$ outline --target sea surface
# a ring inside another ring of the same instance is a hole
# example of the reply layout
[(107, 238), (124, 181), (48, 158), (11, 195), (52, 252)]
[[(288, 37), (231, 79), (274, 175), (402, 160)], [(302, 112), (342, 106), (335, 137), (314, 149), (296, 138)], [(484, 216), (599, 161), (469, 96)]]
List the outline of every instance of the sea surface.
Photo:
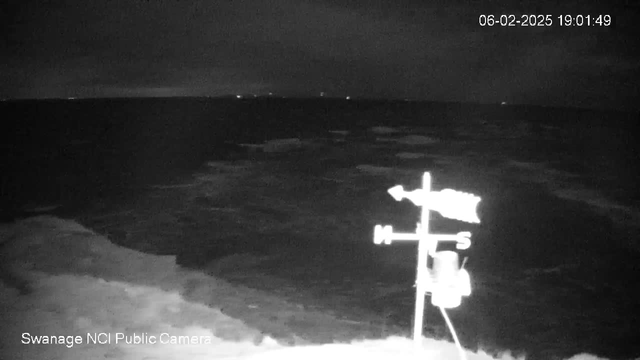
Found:
[[(530, 333), (529, 349), (536, 350), (530, 358), (550, 358), (549, 354), (569, 356), (580, 350), (614, 358), (639, 357), (640, 349), (636, 330), (640, 325), (635, 294), (639, 293), (640, 193), (637, 186), (640, 163), (637, 138), (638, 114), (536, 107), (390, 101), (365, 101), (282, 99), (233, 100), (229, 99), (188, 98), (184, 99), (117, 99), (2, 102), (0, 114), (4, 119), (1, 142), (1, 213), (3, 222), (45, 211), (63, 217), (75, 217), (99, 203), (114, 205), (132, 203), (153, 185), (192, 174), (208, 161), (245, 159), (247, 149), (237, 144), (260, 143), (277, 138), (326, 139), (330, 130), (344, 130), (359, 135), (345, 139), (376, 148), (386, 135), (372, 135), (369, 129), (380, 126), (433, 135), (442, 144), (450, 143), (447, 156), (440, 155), (439, 162), (468, 160), (464, 174), (443, 173), (436, 186), (470, 189), (483, 193), (479, 214), (483, 225), (472, 227), (474, 247), (468, 252), (470, 271), (475, 274), (474, 295), (464, 301), (463, 309), (481, 309), (476, 316), (451, 316), (467, 333), (461, 335), (466, 345), (518, 350), (515, 346)], [(412, 261), (405, 261), (414, 248), (396, 249), (397, 259), (384, 257), (384, 263), (372, 264), (377, 274), (363, 272), (353, 286), (363, 291), (346, 291), (366, 308), (388, 313), (391, 320), (409, 328), (414, 294), (397, 287), (413, 280)], [(300, 263), (304, 257), (291, 256), (288, 266), (262, 269), (298, 282), (302, 286), (315, 277), (326, 276), (326, 292), (338, 291), (330, 279), (345, 277), (339, 265), (353, 255), (336, 253), (331, 262)], [(434, 308), (427, 311), (427, 334), (435, 335), (444, 325)], [(379, 286), (391, 289), (385, 298), (368, 299), (366, 288)], [(434, 231), (468, 230), (450, 222), (437, 221)], [(370, 160), (369, 165), (392, 166), (389, 162)], [(474, 166), (479, 166), (476, 175), (469, 175)], [(399, 216), (389, 215), (389, 224)]]

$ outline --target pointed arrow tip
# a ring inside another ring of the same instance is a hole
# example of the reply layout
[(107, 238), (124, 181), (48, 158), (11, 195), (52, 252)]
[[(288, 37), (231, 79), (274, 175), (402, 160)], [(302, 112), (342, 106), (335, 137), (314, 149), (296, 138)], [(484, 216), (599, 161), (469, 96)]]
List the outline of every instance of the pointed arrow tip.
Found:
[(388, 192), (396, 201), (400, 201), (402, 200), (404, 196), (404, 192), (403, 187), (402, 185), (398, 185), (394, 187), (393, 187), (388, 190)]

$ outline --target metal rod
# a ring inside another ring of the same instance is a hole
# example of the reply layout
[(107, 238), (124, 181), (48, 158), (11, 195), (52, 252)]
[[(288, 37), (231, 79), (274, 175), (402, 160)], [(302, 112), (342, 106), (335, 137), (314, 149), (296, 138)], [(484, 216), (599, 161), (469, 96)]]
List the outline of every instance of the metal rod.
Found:
[[(428, 235), (429, 231), (429, 210), (428, 206), (422, 206), (420, 233), (420, 237), (418, 249), (416, 296), (414, 323), (413, 336), (414, 334), (414, 346), (417, 348), (421, 347), (421, 340), (422, 336), (424, 315), (425, 295), (425, 277), (428, 276), (427, 262), (427, 258), (430, 240)], [(423, 178), (423, 193), (428, 194), (431, 190), (431, 178), (430, 173), (425, 172)]]
[[(418, 241), (423, 237), (419, 234), (407, 233), (394, 233), (390, 236), (390, 240), (394, 242), (397, 241)], [(430, 234), (427, 236), (429, 241), (459, 241), (464, 238), (459, 235), (455, 234)]]

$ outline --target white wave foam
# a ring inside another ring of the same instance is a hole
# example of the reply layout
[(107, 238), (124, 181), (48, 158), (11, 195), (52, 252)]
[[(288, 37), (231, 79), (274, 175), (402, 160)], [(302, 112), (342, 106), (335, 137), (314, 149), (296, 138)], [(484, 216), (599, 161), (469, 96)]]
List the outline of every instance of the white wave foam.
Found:
[[(122, 248), (76, 223), (47, 216), (41, 216), (1, 227), (6, 252), (3, 258), (21, 275), (30, 281), (31, 293), (22, 295), (14, 291), (2, 291), (0, 298), (0, 347), (3, 357), (18, 360), (60, 359), (77, 360), (106, 358), (113, 359), (151, 359), (162, 360), (185, 359), (247, 359), (260, 360), (349, 358), (386, 359), (391, 357), (416, 358), (458, 359), (457, 349), (452, 343), (425, 338), (419, 351), (415, 352), (411, 340), (399, 337), (376, 340), (357, 341), (350, 344), (330, 344), (287, 347), (218, 309), (185, 298), (183, 294), (185, 282), (196, 288), (189, 290), (192, 299), (227, 298), (227, 304), (246, 306), (245, 311), (251, 311), (264, 295), (256, 292), (238, 295), (238, 289), (216, 279), (177, 269), (173, 257), (160, 257)], [(466, 352), (468, 360), (486, 360), (494, 358), (483, 352)], [(592, 360), (600, 358), (582, 353), (571, 360)], [(506, 360), (514, 359), (508, 352), (497, 357)], [(41, 342), (47, 340), (49, 344), (33, 344), (36, 338)], [(91, 336), (103, 343), (91, 343)], [(1, 285), (0, 290), (11, 290)]]

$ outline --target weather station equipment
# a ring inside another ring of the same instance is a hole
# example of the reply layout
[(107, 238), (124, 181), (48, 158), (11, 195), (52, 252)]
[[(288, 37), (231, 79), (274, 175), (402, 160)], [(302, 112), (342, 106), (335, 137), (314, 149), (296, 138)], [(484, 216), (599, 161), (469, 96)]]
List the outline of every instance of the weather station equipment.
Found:
[[(437, 251), (438, 242), (451, 241), (456, 242), (456, 249), (464, 250), (470, 247), (471, 232), (460, 232), (456, 234), (429, 234), (429, 211), (436, 211), (444, 217), (470, 223), (480, 223), (477, 213), (477, 207), (481, 199), (475, 195), (450, 189), (445, 189), (435, 192), (431, 190), (431, 176), (429, 172), (424, 172), (422, 188), (411, 191), (405, 191), (401, 185), (390, 188), (387, 192), (398, 202), (405, 198), (422, 208), (420, 223), (417, 223), (416, 233), (394, 233), (391, 225), (386, 226), (376, 225), (374, 229), (374, 243), (390, 245), (393, 241), (417, 241), (418, 245), (415, 312), (414, 319), (413, 339), (416, 349), (421, 348), (424, 315), (425, 297), (427, 293), (431, 293), (431, 303), (439, 308), (451, 332), (462, 359), (466, 358), (452, 324), (447, 315), (445, 309), (458, 307), (461, 303), (461, 297), (471, 295), (471, 286), (469, 272), (459, 265), (459, 254), (454, 251)], [(431, 268), (428, 267), (428, 255), (433, 259)]]

